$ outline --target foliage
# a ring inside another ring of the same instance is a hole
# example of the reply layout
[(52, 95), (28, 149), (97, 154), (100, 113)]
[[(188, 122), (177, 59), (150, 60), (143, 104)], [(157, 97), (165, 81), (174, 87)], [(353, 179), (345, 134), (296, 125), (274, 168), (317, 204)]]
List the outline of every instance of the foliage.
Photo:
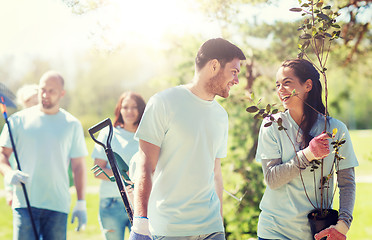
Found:
[(242, 200), (238, 201), (225, 193), (224, 202), (224, 212), (226, 228), (226, 232), (228, 239), (247, 239), (250, 237), (255, 237), (256, 233), (258, 218), (260, 211), (258, 207), (260, 201), (265, 187), (264, 185), (261, 167), (255, 160), (255, 155), (257, 144), (256, 140), (259, 126), (259, 122), (251, 118), (240, 109), (244, 109), (246, 101), (246, 92), (242, 87), (244, 86), (238, 86), (231, 94), (228, 99), (220, 99), (221, 104), (228, 110), (229, 116), (229, 143), (228, 158), (222, 162), (222, 166), (224, 179), (224, 188), (235, 195)]

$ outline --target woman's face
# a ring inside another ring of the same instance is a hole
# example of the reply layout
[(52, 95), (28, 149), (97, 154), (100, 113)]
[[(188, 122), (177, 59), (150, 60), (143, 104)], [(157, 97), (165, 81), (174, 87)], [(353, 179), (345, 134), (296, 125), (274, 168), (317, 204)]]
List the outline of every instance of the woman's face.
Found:
[[(303, 104), (307, 97), (307, 93), (311, 90), (312, 82), (309, 78), (305, 83), (302, 83), (298, 77), (294, 73), (293, 69), (286, 67), (281, 67), (278, 71), (276, 77), (276, 88), (278, 96), (282, 103), (285, 108), (289, 110), (299, 108), (303, 108)], [(291, 96), (293, 91), (295, 89), (295, 96)]]
[(129, 97), (125, 97), (127, 98), (123, 99), (120, 112), (124, 121), (124, 124), (133, 125), (134, 125), (138, 118), (139, 113), (137, 104), (134, 99), (133, 99)]

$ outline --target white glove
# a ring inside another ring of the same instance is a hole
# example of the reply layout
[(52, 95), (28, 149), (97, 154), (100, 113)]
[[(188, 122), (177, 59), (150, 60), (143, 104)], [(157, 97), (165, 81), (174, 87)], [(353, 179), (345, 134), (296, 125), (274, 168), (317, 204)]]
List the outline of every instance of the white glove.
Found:
[(73, 210), (72, 214), (71, 223), (73, 224), (76, 216), (77, 219), (78, 217), (78, 225), (76, 229), (75, 230), (77, 231), (84, 230), (86, 226), (87, 222), (86, 200), (78, 200)]
[(345, 222), (342, 220), (338, 220), (337, 224), (335, 225), (331, 225), (330, 228), (335, 228), (336, 230), (344, 235), (346, 235), (349, 229)]
[(26, 184), (28, 182), (29, 176), (28, 174), (18, 170), (11, 170), (7, 172), (6, 173), (4, 177), (4, 181), (8, 184), (13, 185), (19, 185), (22, 183)]
[(136, 216), (133, 219), (133, 224), (132, 226), (130, 235), (129, 240), (151, 240), (152, 238), (151, 234), (149, 230), (149, 226), (148, 219), (144, 217), (140, 217)]

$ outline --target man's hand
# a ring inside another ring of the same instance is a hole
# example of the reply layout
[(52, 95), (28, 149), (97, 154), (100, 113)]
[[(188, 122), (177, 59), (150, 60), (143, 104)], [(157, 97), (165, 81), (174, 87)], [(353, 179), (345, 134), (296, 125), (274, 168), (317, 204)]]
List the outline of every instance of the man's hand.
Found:
[(310, 162), (315, 159), (321, 159), (327, 156), (330, 152), (329, 147), (329, 143), (328, 139), (329, 137), (327, 133), (323, 133), (313, 138), (310, 142), (308, 147), (303, 150), (303, 153), (308, 160)]
[(341, 220), (339, 220), (336, 225), (332, 225), (328, 228), (323, 230), (315, 235), (315, 240), (319, 240), (323, 238), (323, 237), (327, 237), (327, 240), (346, 240), (346, 233), (348, 232), (348, 228), (346, 224)]
[(78, 220), (78, 225), (76, 229), (75, 230), (77, 231), (84, 230), (86, 226), (87, 222), (86, 202), (85, 200), (84, 200), (78, 200), (73, 210), (72, 215), (71, 222), (73, 225), (75, 218), (75, 216)]
[(149, 230), (149, 226), (148, 219), (145, 217), (143, 217), (135, 216), (133, 220), (133, 226), (132, 226), (129, 238), (129, 240), (152, 240), (152, 238), (151, 234)]
[(28, 182), (29, 176), (28, 174), (18, 170), (9, 170), (11, 171), (7, 171), (4, 177), (4, 181), (8, 184), (13, 185), (19, 185), (22, 183), (26, 184)]

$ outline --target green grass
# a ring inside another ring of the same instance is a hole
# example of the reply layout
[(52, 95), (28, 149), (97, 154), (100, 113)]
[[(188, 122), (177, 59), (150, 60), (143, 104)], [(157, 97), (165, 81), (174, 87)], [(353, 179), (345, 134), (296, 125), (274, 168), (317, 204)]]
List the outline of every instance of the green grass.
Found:
[[(372, 219), (370, 215), (372, 212), (372, 207), (370, 204), (370, 198), (372, 198), (372, 183), (357, 183), (356, 201), (354, 211), (354, 219), (348, 235), (348, 240), (363, 240), (372, 239)], [(69, 217), (67, 239), (72, 240), (86, 240), (84, 239), (94, 240), (103, 239), (98, 222), (99, 197), (98, 190), (99, 182), (89, 170), (88, 176), (88, 184), (89, 190), (86, 195), (88, 214), (88, 223), (86, 229), (81, 232), (75, 232), (76, 223), (71, 225)], [(369, 146), (372, 141), (372, 130), (363, 130), (359, 131), (350, 131), (351, 135), (355, 152), (356, 152), (360, 166), (356, 168), (356, 172), (357, 176), (372, 176), (370, 169), (372, 169), (372, 148)], [(12, 239), (12, 214), (11, 209), (5, 202), (5, 198), (0, 197), (0, 239)], [(86, 140), (89, 153), (91, 153), (94, 145), (94, 143), (89, 137)], [(89, 155), (87, 158), (87, 166), (88, 170), (93, 166), (93, 162)], [(75, 206), (76, 196), (73, 192), (71, 207)], [(3, 189), (3, 178), (0, 174), (0, 189)], [(337, 196), (335, 199), (335, 207), (337, 210), (338, 202)]]

